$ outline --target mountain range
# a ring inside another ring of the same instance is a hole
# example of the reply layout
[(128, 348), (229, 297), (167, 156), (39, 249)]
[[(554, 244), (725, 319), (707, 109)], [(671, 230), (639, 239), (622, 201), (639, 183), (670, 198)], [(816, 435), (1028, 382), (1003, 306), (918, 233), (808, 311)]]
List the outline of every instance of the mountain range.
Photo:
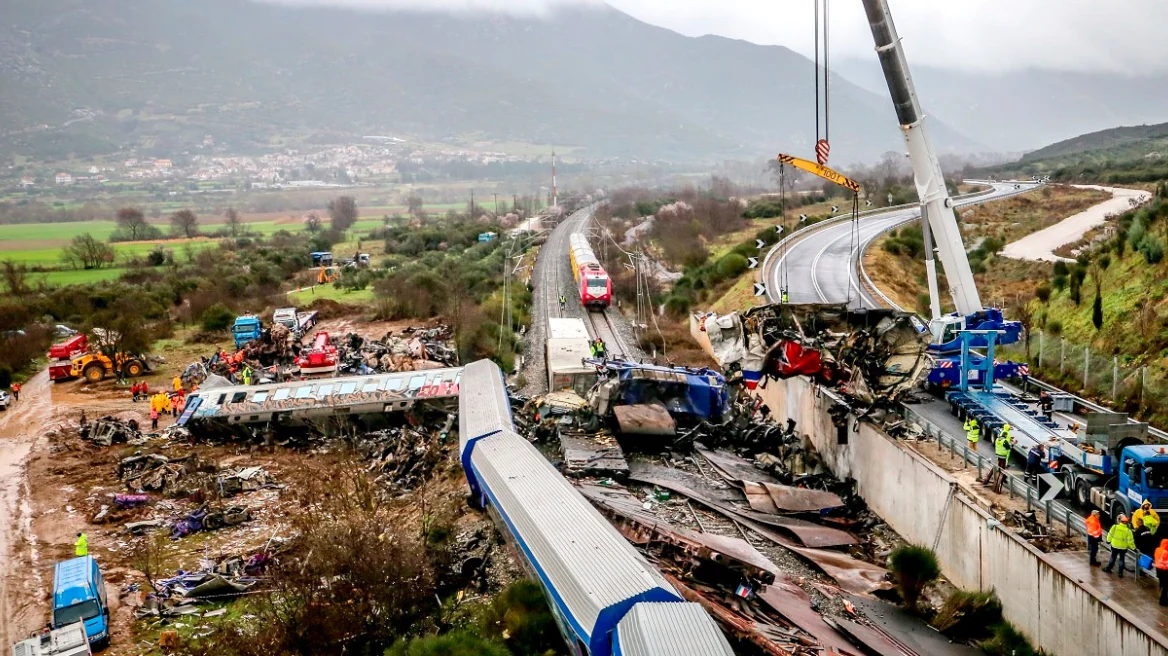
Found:
[[(200, 142), (205, 133), (239, 151), (350, 141), (371, 133), (462, 143), (486, 140), (576, 146), (585, 156), (699, 161), (789, 153), (811, 156), (815, 138), (813, 62), (789, 49), (709, 36), (693, 38), (644, 23), (604, 5), (563, 8), (544, 18), (398, 11), (364, 12), (328, 7), (294, 7), (229, 0), (0, 0), (5, 19), (0, 28), (0, 151), (46, 158), (109, 152), (134, 152), (164, 156)], [(903, 147), (888, 96), (863, 89), (833, 75), (830, 130), (834, 163), (869, 161)], [(933, 131), (943, 151), (968, 151), (982, 147), (939, 121)]]
[[(1168, 121), (1168, 75), (1131, 76), (1122, 74), (1069, 72), (1034, 68), (1000, 72), (978, 73), (932, 67), (921, 61), (910, 61), (914, 80), (923, 106), (927, 113), (943, 118), (974, 141), (996, 152), (1020, 154), (1078, 135), (1109, 129), (1121, 125), (1153, 124)], [(874, 93), (887, 89), (878, 62), (873, 60), (841, 60), (834, 65), (836, 72)]]

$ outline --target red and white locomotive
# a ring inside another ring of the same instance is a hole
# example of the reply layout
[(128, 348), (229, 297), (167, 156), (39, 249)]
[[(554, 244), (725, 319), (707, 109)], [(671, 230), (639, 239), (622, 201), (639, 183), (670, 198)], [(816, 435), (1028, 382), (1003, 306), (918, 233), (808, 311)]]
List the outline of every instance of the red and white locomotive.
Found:
[(612, 286), (610, 278), (595, 255), (585, 234), (575, 233), (570, 236), (570, 260), (581, 303), (585, 308), (603, 310), (610, 305), (612, 294)]

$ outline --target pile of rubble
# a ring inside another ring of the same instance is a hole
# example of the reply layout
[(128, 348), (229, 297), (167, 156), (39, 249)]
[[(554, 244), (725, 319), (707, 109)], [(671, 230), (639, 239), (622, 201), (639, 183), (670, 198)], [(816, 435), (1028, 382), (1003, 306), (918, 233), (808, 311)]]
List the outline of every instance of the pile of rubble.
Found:
[(843, 305), (796, 305), (782, 304), (753, 308), (740, 315), (736, 313), (720, 316), (711, 312), (691, 315), (691, 334), (732, 379), (740, 379), (752, 384), (767, 376), (782, 378), (803, 375), (836, 389), (862, 406), (888, 407), (909, 394), (926, 373), (929, 365), (927, 334), (920, 331), (909, 313), (890, 310), (856, 310)]
[(247, 557), (235, 556), (224, 557), (197, 571), (190, 572), (179, 570), (172, 577), (151, 581), (152, 590), (144, 594), (136, 586), (127, 592), (140, 593), (135, 614), (137, 618), (158, 617), (168, 618), (198, 615), (211, 616), (222, 614), (219, 610), (204, 614), (198, 605), (236, 597), (250, 592), (263, 580), (263, 576), (273, 556), (273, 545), (269, 544), (267, 548)]
[[(527, 419), (520, 425), (538, 441), (560, 442), (564, 472), (572, 477), (579, 490), (634, 544), (644, 551), (686, 599), (700, 603), (734, 635), (757, 646), (763, 653), (781, 655), (897, 653), (898, 640), (854, 610), (859, 598), (892, 593), (891, 575), (881, 566), (894, 544), (881, 538), (880, 522), (854, 490), (853, 484), (835, 479), (792, 425), (780, 426), (767, 421), (766, 414), (756, 401), (743, 396), (719, 424), (701, 420), (670, 435), (620, 434), (622, 441), (639, 449), (666, 448), (666, 456), (624, 458), (614, 435), (600, 426), (588, 403), (570, 391), (534, 398), (518, 416)], [(780, 568), (773, 559), (795, 556), (803, 565)], [(606, 447), (610, 441), (622, 466), (614, 466)], [(808, 567), (813, 575), (791, 575)]]
[(99, 446), (110, 446), (114, 444), (126, 444), (139, 445), (146, 442), (136, 419), (123, 420), (110, 416), (105, 416), (90, 423), (86, 423), (80, 426), (80, 437)]
[[(159, 454), (143, 454), (139, 453), (121, 460), (118, 465), (117, 476), (132, 493), (112, 495), (111, 504), (103, 504), (94, 519), (95, 523), (126, 520), (133, 509), (151, 504), (155, 498), (145, 492), (153, 492), (173, 497), (204, 499), (208, 496), (224, 499), (266, 488), (280, 488), (263, 467), (232, 468), (220, 470), (213, 465), (191, 456), (172, 458)], [(140, 535), (155, 529), (168, 528), (175, 539), (198, 532), (221, 529), (248, 521), (253, 517), (247, 506), (204, 502), (192, 511), (178, 513), (178, 508), (172, 503), (157, 509), (166, 511), (166, 516), (125, 522), (124, 527), (131, 534)]]
[(347, 374), (387, 373), (457, 366), (457, 354), (451, 343), (452, 335), (447, 325), (431, 328), (409, 327), (397, 333), (389, 332), (380, 340), (365, 338), (351, 332), (343, 338), (338, 346), (338, 373)]
[(366, 433), (349, 439), (352, 449), (367, 462), (367, 471), (374, 473), (376, 482), (395, 490), (412, 490), (429, 478), (434, 470), (445, 458), (445, 450), (454, 419), (454, 415), (449, 415), (444, 426), (431, 430), (407, 427), (397, 427)]

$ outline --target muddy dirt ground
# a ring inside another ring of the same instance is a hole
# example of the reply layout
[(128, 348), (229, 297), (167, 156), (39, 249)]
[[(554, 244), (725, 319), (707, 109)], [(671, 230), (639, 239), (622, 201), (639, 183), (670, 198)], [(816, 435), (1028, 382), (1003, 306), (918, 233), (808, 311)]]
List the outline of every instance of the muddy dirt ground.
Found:
[[(49, 618), (53, 563), (73, 556), (77, 532), (87, 532), (90, 552), (102, 565), (111, 604), (113, 643), (107, 654), (142, 654), (153, 649), (149, 627), (132, 619), (143, 595), (125, 590), (133, 583), (145, 590), (147, 578), (141, 570), (147, 541), (156, 546), (156, 578), (170, 576), (176, 568), (195, 569), (206, 559), (224, 555), (247, 556), (286, 536), (291, 508), (284, 489), (265, 489), (241, 495), (223, 503), (245, 505), (252, 511), (253, 521), (237, 526), (178, 539), (130, 536), (122, 527), (126, 522), (176, 517), (199, 507), (192, 501), (155, 493), (146, 507), (112, 513), (109, 523), (92, 523), (101, 506), (110, 503), (111, 495), (128, 491), (116, 474), (118, 461), (136, 453), (159, 453), (173, 459), (192, 455), (217, 468), (263, 466), (279, 484), (291, 489), (313, 473), (317, 452), (245, 444), (197, 445), (155, 439), (142, 446), (117, 445), (101, 448), (79, 438), (78, 423), (83, 408), (90, 421), (108, 415), (149, 427), (149, 404), (132, 401), (128, 388), (108, 380), (92, 386), (75, 380), (54, 385), (43, 370), (26, 384), (19, 400), (0, 416), (0, 575), (0, 649), (41, 628)], [(161, 355), (167, 360), (145, 379), (152, 389), (165, 389), (196, 352), (212, 353), (218, 346), (186, 344), (179, 335)], [(352, 331), (377, 340), (410, 324), (400, 322), (366, 322), (350, 317), (322, 321), (318, 328), (338, 337)], [(464, 483), (451, 476), (451, 495), (462, 495)], [(174, 421), (172, 416), (160, 419), (160, 430)]]

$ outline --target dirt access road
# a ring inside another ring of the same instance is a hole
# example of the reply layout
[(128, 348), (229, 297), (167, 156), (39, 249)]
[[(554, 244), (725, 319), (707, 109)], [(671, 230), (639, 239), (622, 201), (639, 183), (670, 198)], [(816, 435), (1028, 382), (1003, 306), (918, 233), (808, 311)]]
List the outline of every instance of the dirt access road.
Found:
[(19, 587), (21, 582), (29, 581), (28, 577), (20, 575), (14, 557), (20, 540), (33, 541), (30, 526), (31, 517), (25, 463), (35, 441), (52, 415), (52, 400), (48, 388), (50, 383), (46, 369), (39, 373), (24, 386), (20, 400), (13, 403), (8, 410), (0, 415), (0, 649), (5, 649), (16, 640), (34, 630), (40, 622), (40, 612), (30, 612), (30, 605), (20, 603), (21, 598), (39, 601), (39, 595), (25, 595)]

